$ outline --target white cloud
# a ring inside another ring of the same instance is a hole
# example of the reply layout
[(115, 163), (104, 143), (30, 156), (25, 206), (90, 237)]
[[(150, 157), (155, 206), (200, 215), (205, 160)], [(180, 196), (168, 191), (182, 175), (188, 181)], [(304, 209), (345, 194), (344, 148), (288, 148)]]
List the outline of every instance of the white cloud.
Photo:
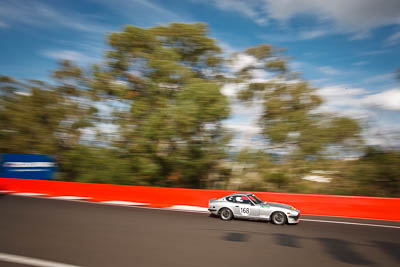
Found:
[[(172, 11), (172, 8), (166, 8), (162, 5), (150, 0), (90, 0), (97, 4), (99, 3), (103, 5), (108, 9), (115, 12), (119, 16), (123, 16), (131, 21), (136, 22), (134, 23), (145, 24), (139, 26), (159, 24), (163, 24), (171, 22), (181, 21), (193, 21), (188, 14), (184, 14), (182, 10), (179, 12)], [(160, 1), (167, 3), (164, 5), (168, 6), (167, 1)]]
[(367, 91), (362, 88), (354, 88), (344, 85), (331, 85), (319, 89), (315, 92), (324, 100), (323, 104), (314, 112), (333, 113), (342, 116), (346, 116), (357, 119), (366, 120), (370, 120), (376, 118), (376, 114), (363, 104), (361, 100)]
[(243, 83), (236, 84), (231, 82), (230, 84), (226, 84), (222, 87), (221, 92), (228, 97), (230, 104), (231, 111), (230, 118), (223, 122), (224, 127), (232, 131), (235, 135), (230, 145), (238, 149), (246, 147), (261, 148), (262, 141), (258, 140), (255, 141), (254, 139), (261, 131), (260, 127), (257, 124), (263, 109), (260, 100), (254, 100), (251, 105), (246, 105), (239, 101), (235, 98), (238, 92), (246, 87), (247, 84)]
[(273, 76), (274, 76), (273, 73), (265, 71), (266, 70), (258, 69), (254, 69), (256, 70), (251, 70), (250, 73), (252, 76), (253, 77), (252, 82), (266, 82), (272, 80)]
[(247, 67), (258, 63), (257, 59), (255, 57), (245, 54), (241, 53), (237, 55), (236, 56), (228, 66), (232, 72), (236, 72), (242, 70), (242, 69)]
[(42, 51), (41, 54), (49, 58), (59, 60), (68, 60), (80, 63), (90, 63), (96, 61), (96, 58), (85, 55), (80, 52), (71, 50), (48, 50), (46, 51)]
[[(141, 5), (146, 7), (154, 12), (158, 13), (159, 15), (162, 14), (163, 16), (167, 16), (172, 18), (176, 18), (178, 15), (175, 13), (167, 9), (148, 0), (127, 0), (129, 1), (123, 0), (118, 0), (123, 4), (122, 7), (126, 6), (128, 4), (129, 6), (129, 2), (133, 3), (135, 5)], [(115, 4), (115, 0), (113, 4), (114, 6)]]
[(212, 1), (216, 7), (222, 10), (236, 12), (255, 21), (257, 24), (264, 25), (268, 23), (268, 20), (265, 13), (259, 7), (259, 3), (256, 2), (258, 1), (235, 0), (216, 0)]
[(327, 84), (325, 83), (329, 82), (329, 79), (327, 78), (320, 78), (322, 79), (317, 79), (309, 80), (309, 82), (312, 86), (317, 87), (323, 87), (325, 85)]
[(351, 88), (344, 85), (337, 85), (333, 86), (327, 86), (316, 91), (323, 98), (324, 102), (315, 112), (325, 112), (332, 113), (357, 119), (363, 122), (368, 122), (369, 127), (364, 131), (363, 135), (367, 143), (373, 145), (382, 145), (387, 146), (394, 145), (400, 145), (400, 128), (396, 123), (392, 117), (382, 117), (380, 110), (384, 110), (393, 114), (400, 111), (400, 89), (394, 89), (375, 94), (366, 95), (367, 91), (361, 88)]
[[(400, 24), (400, 1), (396, 0), (386, 0), (382, 1), (376, 0), (332, 0), (328, 1), (316, 0), (254, 0), (250, 1), (238, 0), (213, 0), (215, 6), (223, 10), (238, 12), (244, 16), (249, 18), (259, 24), (263, 24), (271, 20), (276, 20), (282, 22), (288, 22), (292, 19), (304, 15), (308, 15), (316, 18), (318, 24), (328, 26), (327, 29), (315, 29), (300, 34), (299, 37), (306, 39), (310, 39), (333, 33), (353, 33), (352, 40), (364, 39), (369, 37), (371, 30), (384, 26)], [(197, 0), (199, 1), (206, 2), (205, 0)], [(288, 38), (284, 38), (286, 42)]]
[(227, 83), (229, 84), (224, 84), (222, 88), (221, 89), (221, 93), (228, 97), (235, 97), (240, 90), (244, 89), (245, 85), (246, 84)]
[[(345, 116), (369, 122), (373, 122), (370, 127), (374, 129), (379, 127), (375, 122), (380, 120), (379, 110), (391, 110), (395, 112), (400, 110), (400, 90), (391, 90), (372, 95), (367, 95), (368, 91), (362, 88), (355, 88), (348, 85), (337, 85), (323, 86), (315, 92), (322, 97), (325, 102), (314, 112), (323, 112), (334, 113), (340, 116)], [(259, 102), (252, 106), (242, 105), (233, 99), (237, 94), (246, 84), (226, 84), (221, 91), (231, 99), (232, 118), (228, 122), (227, 127), (233, 130), (237, 135), (232, 143), (236, 147), (241, 147), (246, 146), (255, 147), (253, 140), (260, 130), (256, 122), (263, 110)], [(257, 60), (244, 54), (239, 54), (236, 61), (232, 62), (230, 68), (235, 71), (252, 64), (258, 64)], [(344, 72), (329, 66), (313, 66), (313, 68), (328, 75), (336, 75), (343, 74)], [(252, 81), (256, 81), (259, 77), (260, 82), (269, 80), (268, 73), (260, 72), (258, 73), (252, 73), (253, 77)], [(370, 82), (382, 81), (392, 76), (392, 74), (385, 74), (367, 78), (366, 80)], [(301, 67), (309, 63), (298, 62), (294, 66)], [(370, 135), (366, 134), (366, 139), (368, 143), (372, 143)], [(363, 65), (369, 63), (366, 61), (360, 61), (355, 65)], [(313, 81), (314, 83), (319, 82), (325, 83), (326, 79), (321, 81)], [(376, 137), (374, 142), (377, 142), (378, 137)]]
[(394, 74), (392, 73), (385, 73), (387, 74), (382, 74), (369, 77), (363, 80), (364, 83), (370, 83), (385, 82), (390, 81), (394, 78)]
[(327, 86), (317, 90), (317, 94), (323, 98), (325, 102), (322, 107), (323, 109), (338, 112), (348, 112), (350, 109), (352, 113), (358, 113), (362, 110), (362, 113), (372, 115), (372, 111), (367, 108), (372, 107), (387, 110), (400, 111), (400, 89), (396, 88), (378, 93), (368, 95), (366, 90), (362, 88), (353, 88), (342, 85), (336, 85), (334, 86)]
[(218, 44), (218, 45), (227, 56), (238, 51), (239, 50), (233, 47), (228, 43), (219, 41)]
[(397, 32), (391, 35), (386, 39), (385, 43), (388, 45), (392, 45), (400, 43), (400, 31)]
[[(393, 123), (393, 119), (388, 118), (382, 119), (381, 111), (390, 112), (400, 112), (400, 89), (394, 89), (368, 95), (368, 91), (363, 88), (356, 88), (341, 84), (326, 86), (315, 91), (324, 101), (322, 105), (314, 112), (322, 112), (333, 113), (340, 116), (344, 116), (356, 119), (362, 122), (368, 122), (370, 128), (364, 134), (365, 139), (368, 144), (378, 144), (389, 145), (388, 137), (394, 142), (394, 133), (389, 128)], [(254, 148), (268, 146), (265, 142), (256, 137), (260, 135), (261, 130), (257, 122), (263, 111), (261, 100), (255, 102), (250, 106), (244, 105), (234, 99), (238, 91), (243, 88), (246, 84), (230, 84), (223, 86), (222, 92), (230, 98), (232, 114), (230, 119), (224, 122), (224, 126), (236, 133), (235, 137), (231, 145), (237, 148), (250, 147)], [(380, 135), (374, 134), (382, 127), (389, 129)], [(400, 145), (400, 137), (396, 142)], [(398, 131), (400, 134), (400, 127), (398, 127)]]
[(366, 93), (365, 89), (361, 88), (352, 88), (342, 85), (335, 85), (331, 86), (327, 86), (317, 90), (318, 94), (324, 97), (330, 97), (357, 96)]
[(299, 37), (300, 39), (307, 40), (316, 38), (321, 37), (328, 34), (329, 32), (326, 30), (315, 29), (313, 30), (307, 31), (303, 31), (299, 33)]
[(371, 35), (369, 31), (368, 30), (364, 30), (359, 32), (358, 32), (351, 37), (350, 40), (362, 40), (370, 37)]
[(360, 53), (359, 55), (362, 56), (367, 56), (376, 55), (383, 54), (389, 52), (388, 50), (374, 50), (370, 51), (365, 51)]
[(345, 31), (350, 30), (357, 32), (367, 31), (374, 28), (387, 25), (395, 24), (399, 24), (400, 5), (400, 1), (396, 0), (387, 0), (383, 1), (371, 0), (334, 0), (330, 1), (310, 0), (282, 0), (278, 1), (272, 0), (264, 0), (269, 16), (275, 19), (282, 20), (288, 20), (299, 15), (313, 15), (319, 19), (324, 21), (329, 20), (333, 22), (337, 28)]
[(298, 41), (302, 39), (300, 38), (298, 38), (297, 34), (290, 35), (288, 34), (280, 33), (278, 34), (271, 33), (267, 34), (263, 34), (259, 36), (268, 43), (288, 43)]
[(362, 66), (368, 64), (368, 61), (359, 61), (354, 63), (351, 65), (358, 66)]
[(19, 1), (3, 1), (0, 7), (0, 16), (7, 22), (9, 21), (26, 24), (30, 26), (45, 27), (50, 27), (59, 26), (70, 29), (88, 32), (104, 33), (107, 30), (104, 26), (97, 23), (92, 23), (86, 19), (84, 15), (68, 10), (57, 9), (49, 6), (41, 2), (21, 0)]
[(364, 105), (377, 107), (383, 109), (396, 111), (400, 111), (400, 89), (391, 89), (393, 90), (388, 90), (380, 93), (369, 95), (365, 97), (361, 100)]
[(336, 113), (341, 115), (348, 116), (359, 119), (367, 118), (373, 115), (367, 108), (362, 106), (360, 102), (360, 97), (367, 92), (361, 88), (354, 88), (348, 87), (344, 85), (334, 85), (320, 88), (316, 92), (324, 101), (323, 105), (320, 106), (315, 112), (321, 112)]
[[(227, 65), (228, 70), (232, 73), (238, 72), (247, 67), (252, 66), (259, 67), (263, 66), (264, 63), (258, 60), (254, 57), (250, 55), (243, 53), (237, 53), (231, 60)], [(253, 69), (248, 72), (251, 74), (252, 78), (249, 82), (264, 82), (268, 81), (274, 76), (273, 73), (266, 71), (263, 69)]]
[(229, 144), (237, 150), (239, 150), (246, 147), (249, 148), (261, 149), (265, 148), (266, 144), (262, 138), (260, 138), (261, 128), (257, 124), (255, 120), (244, 120), (240, 121), (234, 120), (229, 120), (224, 122), (224, 127), (230, 130), (236, 134)]
[(291, 68), (296, 69), (301, 69), (299, 68), (304, 67), (304, 65), (307, 65), (303, 62), (297, 61), (290, 61), (289, 63)]
[(255, 135), (260, 133), (261, 131), (260, 127), (257, 126), (252, 124), (242, 123), (238, 122), (240, 123), (227, 122), (229, 123), (225, 123), (224, 126), (229, 129), (236, 131), (239, 131), (245, 133), (249, 135)]
[(0, 22), (0, 28), (8, 28), (9, 26), (9, 25), (1, 21)]
[(338, 75), (342, 73), (341, 71), (335, 68), (328, 66), (323, 66), (316, 68), (321, 72), (327, 75)]
[(268, 42), (273, 43), (288, 43), (302, 41), (318, 38), (329, 34), (335, 33), (335, 32), (323, 29), (312, 29), (310, 30), (304, 30), (293, 32), (291, 32), (287, 34), (282, 33), (276, 34), (261, 34), (263, 35), (259, 36)]
[(235, 100), (231, 102), (231, 116), (234, 117), (238, 118), (238, 117), (242, 118), (247, 117), (247, 120), (252, 121), (257, 121), (262, 113), (263, 110), (261, 100), (254, 100), (251, 105), (249, 105), (243, 104)]
[(400, 128), (393, 119), (386, 117), (382, 117), (380, 110), (384, 110), (394, 112), (400, 111), (400, 89), (395, 89), (371, 95), (366, 95), (367, 91), (362, 88), (352, 88), (345, 85), (335, 85), (321, 88), (317, 90), (317, 94), (321, 96), (324, 101), (323, 105), (318, 108), (317, 112), (326, 112), (357, 119), (363, 122), (368, 122), (368, 128), (363, 132), (363, 136), (367, 144), (372, 145), (380, 145), (387, 146), (400, 145), (400, 138), (394, 138), (400, 136)]
[(371, 145), (376, 145), (385, 147), (390, 148), (394, 148), (399, 149), (400, 147), (400, 129), (399, 125), (388, 125), (382, 124), (377, 127), (368, 130), (365, 135), (366, 142)]

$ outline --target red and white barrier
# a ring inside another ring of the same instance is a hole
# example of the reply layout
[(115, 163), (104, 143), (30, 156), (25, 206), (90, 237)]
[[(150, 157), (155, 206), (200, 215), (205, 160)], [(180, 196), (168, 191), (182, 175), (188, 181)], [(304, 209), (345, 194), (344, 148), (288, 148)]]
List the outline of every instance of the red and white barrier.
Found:
[[(200, 212), (207, 211), (208, 200), (212, 198), (218, 198), (237, 191), (192, 189), (135, 186), (102, 184), (36, 180), (1, 178), (0, 180), (0, 190), (5, 193), (29, 196), (46, 197), (70, 200), (77, 200), (101, 202), (105, 204), (133, 206), (143, 206)], [(260, 198), (265, 201), (272, 202), (280, 202), (292, 205), (301, 211), (302, 214), (311, 215), (333, 216), (400, 221), (400, 198), (363, 197), (353, 196), (325, 195), (282, 193), (254, 192)]]

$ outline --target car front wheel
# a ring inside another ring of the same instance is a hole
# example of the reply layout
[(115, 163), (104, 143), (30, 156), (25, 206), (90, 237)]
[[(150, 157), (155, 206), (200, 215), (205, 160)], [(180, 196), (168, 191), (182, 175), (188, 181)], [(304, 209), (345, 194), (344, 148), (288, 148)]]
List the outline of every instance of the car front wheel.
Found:
[(277, 225), (284, 225), (287, 221), (286, 215), (284, 213), (280, 212), (276, 212), (272, 214), (271, 219), (272, 222)]
[(233, 218), (233, 214), (231, 210), (227, 208), (223, 208), (220, 213), (220, 217), (221, 219), (226, 221), (234, 219)]

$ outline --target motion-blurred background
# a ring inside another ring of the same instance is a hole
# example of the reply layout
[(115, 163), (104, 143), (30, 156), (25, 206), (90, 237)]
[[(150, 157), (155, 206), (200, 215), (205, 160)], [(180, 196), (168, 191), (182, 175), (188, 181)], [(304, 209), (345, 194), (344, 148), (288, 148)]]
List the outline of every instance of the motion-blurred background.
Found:
[(14, 1), (0, 0), (0, 153), (35, 154), (49, 155), (57, 164), (56, 180), (154, 186), (358, 195), (400, 197), (400, 114), (399, 25), (400, 1), (332, 1), (322, 4), (318, 1), (290, 1), (248, 1), (232, 0), (210, 1), (144, 1), (140, 0), (92, 1)]

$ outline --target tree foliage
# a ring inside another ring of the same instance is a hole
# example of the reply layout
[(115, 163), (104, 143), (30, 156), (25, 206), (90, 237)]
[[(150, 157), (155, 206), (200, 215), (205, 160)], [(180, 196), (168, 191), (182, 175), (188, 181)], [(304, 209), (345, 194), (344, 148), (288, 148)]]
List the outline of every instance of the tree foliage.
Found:
[[(205, 187), (210, 174), (221, 173), (219, 161), (224, 158), (229, 135), (221, 125), (221, 121), (229, 116), (229, 106), (227, 98), (220, 92), (221, 82), (215, 77), (221, 66), (221, 51), (213, 39), (207, 37), (207, 28), (203, 23), (189, 24), (174, 23), (167, 26), (159, 26), (146, 29), (128, 25), (122, 31), (110, 34), (107, 40), (110, 46), (103, 63), (93, 66), (91, 70), (86, 72), (69, 61), (61, 62), (60, 66), (52, 75), (54, 81), (51, 85), (38, 81), (20, 82), (8, 77), (1, 77), (2, 100), (0, 108), (1, 126), (0, 146), (3, 152), (52, 154), (60, 161), (60, 178), (70, 180), (150, 185), (196, 187)], [(115, 126), (117, 130), (112, 138), (102, 143), (92, 134), (96, 131), (101, 135), (103, 124)], [(114, 160), (108, 160), (104, 155), (112, 156)], [(91, 132), (93, 137), (83, 137)], [(102, 168), (96, 169), (97, 164)]]
[(0, 151), (8, 153), (45, 153), (59, 156), (59, 152), (72, 147), (79, 143), (83, 129), (92, 125), (92, 115), (97, 111), (89, 105), (74, 99), (76, 93), (67, 88), (63, 85), (55, 86), (39, 81), (31, 81), (23, 82), (17, 81), (9, 77), (3, 76), (0, 79)]
[[(173, 23), (168, 25), (145, 28), (128, 25), (119, 32), (108, 34), (107, 41), (109, 46), (103, 61), (85, 70), (68, 61), (63, 61), (52, 74), (50, 82), (32, 80), (22, 81), (0, 75), (0, 153), (32, 153), (52, 155), (58, 162), (58, 179), (70, 181), (201, 188), (224, 188), (228, 189), (376, 195), (383, 196), (399, 196), (399, 152), (379, 149), (364, 149), (361, 136), (362, 128), (360, 122), (351, 118), (319, 112), (323, 101), (314, 88), (290, 70), (288, 60), (279, 49), (267, 44), (251, 47), (228, 58), (214, 40), (209, 37), (206, 25), (202, 23), (187, 24)], [(237, 98), (244, 103), (250, 104), (256, 101), (262, 105), (262, 113), (258, 122), (269, 149), (247, 148), (237, 153), (228, 150), (231, 135), (223, 126), (223, 120), (230, 116), (230, 104), (227, 97), (220, 92), (225, 83), (239, 83), (245, 88), (238, 93)], [(316, 169), (332, 176), (332, 183), (321, 185), (303, 180), (304, 176), (312, 174)], [(252, 57), (253, 61), (232, 74), (227, 66), (239, 60), (239, 53)], [(359, 160), (351, 161), (340, 160), (346, 151), (357, 151), (362, 155)], [(256, 73), (266, 75), (269, 79), (253, 79)], [(339, 151), (334, 159), (328, 157), (329, 150)], [(232, 183), (240, 186), (231, 188)]]
[(207, 37), (207, 30), (204, 24), (184, 24), (174, 23), (167, 26), (161, 26), (145, 29), (127, 25), (122, 32), (110, 34), (108, 41), (111, 47), (106, 56), (107, 64), (100, 67), (95, 67), (91, 87), (97, 99), (106, 99), (111, 97), (127, 108), (123, 112), (115, 113), (115, 122), (118, 126), (118, 139), (112, 144), (122, 151), (125, 156), (129, 158), (136, 174), (143, 178), (143, 182), (154, 185), (201, 187), (205, 185), (204, 181), (217, 165), (218, 160), (224, 158), (224, 144), (229, 140), (220, 124), (229, 114), (229, 106), (226, 97), (220, 93), (221, 84), (214, 77), (220, 63), (220, 49), (211, 38)]
[(352, 169), (352, 173), (351, 177), (357, 184), (352, 193), (363, 195), (380, 196), (391, 197), (398, 197), (400, 194), (400, 171), (398, 167), (400, 164), (400, 151), (385, 151), (381, 149), (373, 148), (368, 148), (364, 156), (360, 160), (356, 162)]
[[(326, 114), (318, 112), (318, 108), (322, 103), (322, 99), (316, 93), (316, 89), (311, 87), (307, 82), (296, 79), (295, 75), (291, 73), (284, 58), (280, 56), (277, 49), (267, 45), (260, 45), (246, 50), (245, 53), (256, 58), (257, 62), (238, 71), (238, 81), (248, 85), (239, 94), (239, 98), (243, 101), (250, 101), (254, 99), (260, 99), (263, 106), (263, 113), (259, 122), (264, 135), (273, 146), (294, 146), (296, 150), (295, 154), (301, 158), (312, 156), (320, 156), (327, 146), (332, 145), (340, 145), (351, 139), (359, 141), (359, 136), (362, 129), (356, 120), (345, 117), (338, 117), (331, 114)], [(265, 73), (275, 73), (275, 77), (264, 82), (253, 82), (252, 75), (253, 71), (261, 71)]]

